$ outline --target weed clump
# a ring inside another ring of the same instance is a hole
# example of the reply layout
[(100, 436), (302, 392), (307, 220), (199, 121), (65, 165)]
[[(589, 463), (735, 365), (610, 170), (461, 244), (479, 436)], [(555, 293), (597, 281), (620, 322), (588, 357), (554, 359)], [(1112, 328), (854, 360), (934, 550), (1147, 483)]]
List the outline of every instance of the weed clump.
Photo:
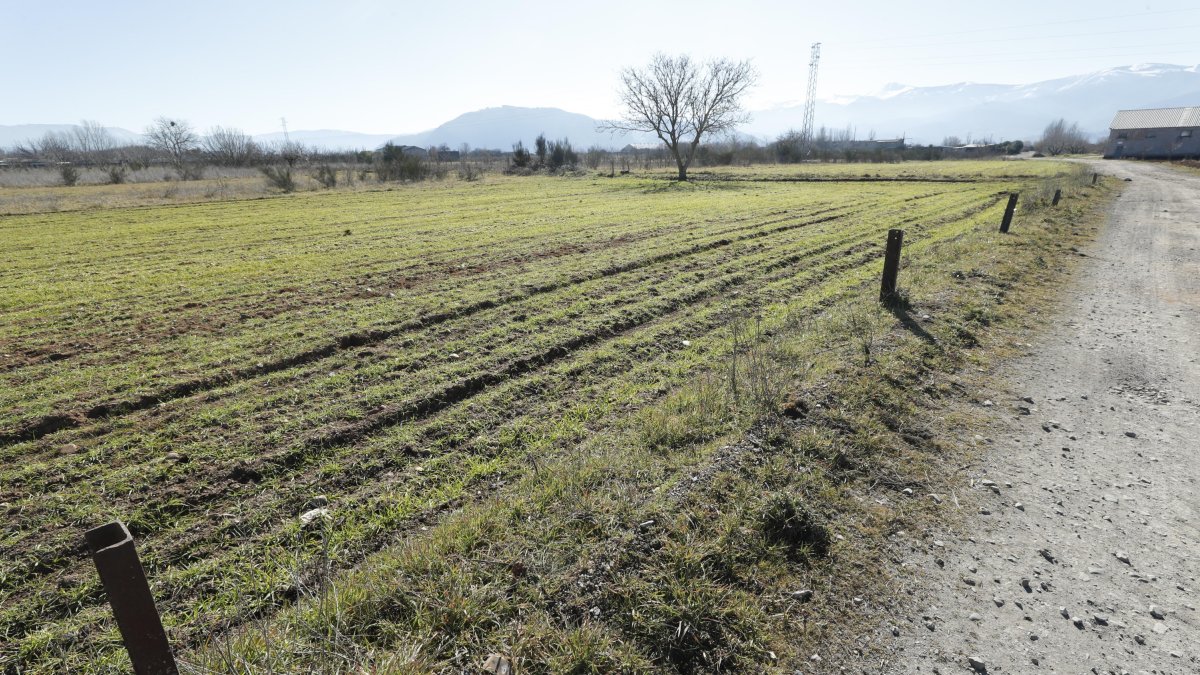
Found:
[(336, 187), (338, 181), (337, 176), (337, 171), (328, 164), (320, 164), (317, 168), (312, 177), (325, 188), (330, 189)]
[(640, 413), (637, 426), (642, 444), (651, 450), (666, 451), (681, 448), (713, 438), (728, 427), (731, 412), (725, 391), (713, 378), (707, 378), (694, 387), (682, 389), (672, 394), (660, 405), (647, 408)]
[(797, 497), (783, 493), (775, 493), (767, 496), (763, 505), (758, 525), (768, 544), (785, 547), (791, 559), (796, 560), (824, 557), (828, 552), (831, 541), (828, 530), (817, 521), (815, 517)]
[(70, 187), (76, 185), (80, 176), (79, 170), (70, 164), (61, 164), (59, 171), (63, 185)]
[(264, 166), (260, 170), (266, 178), (269, 186), (273, 187), (286, 193), (295, 192), (296, 185), (290, 167), (280, 167)]

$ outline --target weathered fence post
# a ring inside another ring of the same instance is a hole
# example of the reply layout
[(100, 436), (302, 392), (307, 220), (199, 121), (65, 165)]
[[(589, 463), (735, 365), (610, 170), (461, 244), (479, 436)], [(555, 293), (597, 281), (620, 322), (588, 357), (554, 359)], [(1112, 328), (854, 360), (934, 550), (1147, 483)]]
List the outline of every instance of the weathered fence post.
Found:
[(177, 675), (178, 670), (130, 533), (123, 523), (115, 521), (86, 531), (85, 539), (100, 577), (136, 675)]
[(1094, 172), (1092, 176), (1092, 179), (1091, 184), (1094, 185), (1097, 183), (1098, 177), (1098, 173)]
[(880, 300), (885, 302), (891, 300), (896, 295), (897, 282), (904, 231), (899, 229), (889, 229), (881, 283)]
[(1056, 188), (1055, 193), (1054, 193), (1051, 206), (1055, 207), (1058, 205), (1061, 198), (1062, 190)]
[(1009, 193), (1009, 197), (1000, 228), (1000, 233), (1007, 233), (1009, 230), (1019, 195), (1017, 192)]

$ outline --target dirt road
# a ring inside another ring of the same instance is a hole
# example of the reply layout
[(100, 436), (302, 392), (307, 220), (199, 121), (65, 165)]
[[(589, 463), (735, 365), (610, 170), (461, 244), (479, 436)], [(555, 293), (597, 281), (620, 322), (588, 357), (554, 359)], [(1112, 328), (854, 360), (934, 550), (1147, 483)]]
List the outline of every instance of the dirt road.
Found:
[(1153, 164), (1095, 162), (1099, 172), (1130, 180), (1070, 290), (1063, 317), (1031, 352), (1012, 366), (1006, 389), (992, 397), (1000, 421), (983, 440), (980, 463), (969, 468), (972, 488), (960, 505), (973, 511), (962, 527), (932, 536), (906, 556), (915, 614), (878, 631), (889, 657), (866, 672), (896, 673), (1200, 673), (1200, 441), (1200, 177)]

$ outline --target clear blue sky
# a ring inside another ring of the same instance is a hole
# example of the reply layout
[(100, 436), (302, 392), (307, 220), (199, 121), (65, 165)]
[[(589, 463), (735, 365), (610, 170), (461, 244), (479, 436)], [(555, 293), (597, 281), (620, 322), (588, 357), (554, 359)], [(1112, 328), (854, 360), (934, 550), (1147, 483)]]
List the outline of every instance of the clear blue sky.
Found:
[(654, 0), (385, 2), (381, 0), (98, 1), (0, 0), (0, 26), (7, 62), (0, 76), (0, 124), (69, 123), (86, 118), (140, 132), (157, 115), (180, 116), (202, 129), (221, 123), (253, 133), (276, 131), (283, 115), (292, 129), (334, 128), (376, 133), (402, 133), (427, 129), (466, 111), (497, 105), (552, 106), (600, 117), (616, 114), (614, 87), (621, 66), (642, 64), (656, 51), (754, 60), (762, 78), (749, 103), (753, 109), (803, 99), (810, 42), (824, 43), (818, 92), (821, 97), (874, 92), (890, 82), (927, 86), (961, 81), (1023, 83), (1140, 62), (1200, 64), (1200, 2), (1189, 0), (1006, 1), (718, 1), (658, 2)]

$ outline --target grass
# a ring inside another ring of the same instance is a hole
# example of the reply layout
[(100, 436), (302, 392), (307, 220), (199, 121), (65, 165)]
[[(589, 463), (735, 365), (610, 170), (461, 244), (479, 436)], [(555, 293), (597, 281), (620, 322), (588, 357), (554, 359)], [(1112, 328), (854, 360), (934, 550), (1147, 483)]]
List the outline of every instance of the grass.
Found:
[(1196, 160), (1183, 160), (1181, 161), (1177, 161), (1169, 162), (1168, 165), (1182, 171), (1192, 173), (1200, 173), (1200, 161)]
[[(926, 506), (893, 504), (903, 487), (935, 488), (943, 480), (929, 400), (952, 396), (959, 372), (1003, 352), (992, 344), (1029, 317), (1006, 300), (1059, 279), (1054, 259), (1087, 234), (1073, 219), (1089, 217), (1107, 190), (1075, 185), (1066, 166), (1048, 163), (956, 163), (870, 167), (890, 180), (811, 183), (780, 180), (812, 168), (741, 169), (683, 186), (655, 178), (502, 178), (410, 186), (391, 191), (304, 193), (263, 200), (16, 216), (0, 220), (8, 247), (0, 276), (0, 460), (0, 501), (12, 527), (0, 536), (0, 660), (25, 672), (120, 670), (126, 662), (94, 574), (78, 546), (81, 530), (116, 516), (131, 524), (174, 643), (197, 668), (408, 672), (466, 668), (499, 651), (531, 672), (702, 671), (794, 665), (835, 634), (838, 590), (874, 587), (880, 540)], [(904, 227), (907, 308), (881, 312), (871, 296), (887, 228)], [(1006, 189), (1037, 190), (1047, 179), (1069, 187), (1061, 206), (1024, 211), (1009, 238), (993, 234)], [(295, 517), (326, 500), (333, 519), (305, 529)], [(811, 602), (796, 600), (799, 587), (818, 589)]]

